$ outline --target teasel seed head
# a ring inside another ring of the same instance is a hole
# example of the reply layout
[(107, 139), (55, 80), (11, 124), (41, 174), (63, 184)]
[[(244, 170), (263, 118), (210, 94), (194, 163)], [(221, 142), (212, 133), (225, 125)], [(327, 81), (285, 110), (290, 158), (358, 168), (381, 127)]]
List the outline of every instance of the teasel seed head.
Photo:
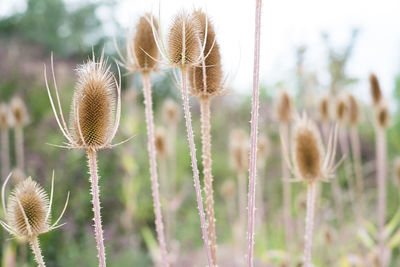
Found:
[(346, 102), (344, 98), (342, 97), (340, 97), (336, 102), (335, 110), (336, 112), (336, 117), (337, 121), (341, 124), (345, 124), (347, 120), (348, 116), (348, 107)]
[(15, 126), (20, 127), (21, 127), (25, 126), (28, 122), (29, 121), (28, 114), (25, 103), (24, 102), (20, 97), (13, 97), (10, 104), (11, 111), (13, 115), (14, 121)]
[(8, 105), (4, 103), (0, 103), (0, 130), (8, 130), (13, 124), (13, 119), (12, 114)]
[(287, 90), (281, 90), (280, 94), (277, 100), (276, 107), (277, 116), (280, 123), (287, 123), (290, 121), (292, 114), (292, 103), (290, 97), (286, 91)]
[(155, 134), (155, 145), (158, 157), (165, 157), (167, 154), (167, 146), (166, 133), (164, 129), (165, 128), (158, 127)]
[(202, 61), (197, 65), (189, 69), (189, 80), (191, 87), (191, 93), (193, 96), (204, 97), (209, 97), (219, 95), (223, 88), (223, 76), (221, 62), (221, 57), (218, 44), (216, 41), (216, 34), (211, 21), (202, 10), (197, 10), (192, 13), (192, 17), (197, 20), (200, 26), (200, 38), (201, 44), (204, 44), (204, 48)]
[(380, 103), (376, 108), (375, 113), (376, 119), (376, 123), (379, 128), (385, 129), (388, 127), (389, 121), (389, 112), (386, 104), (384, 103)]
[(198, 22), (194, 17), (183, 11), (175, 17), (169, 31), (168, 38), (168, 57), (172, 64), (179, 66), (190, 66), (194, 64), (197, 64), (200, 58), (202, 50), (202, 46), (200, 38), (200, 26)]
[(373, 103), (376, 107), (380, 102), (382, 99), (382, 94), (379, 82), (377, 76), (373, 73), (371, 73), (369, 78), (370, 84), (370, 90), (373, 102)]
[(349, 94), (347, 103), (348, 105), (348, 118), (351, 125), (357, 125), (359, 121), (360, 117), (360, 108), (358, 103), (355, 97), (351, 94)]
[(247, 135), (244, 131), (240, 129), (236, 129), (231, 132), (230, 139), (230, 157), (231, 165), (234, 170), (238, 172), (245, 171), (248, 167), (249, 169), (249, 141)]
[(397, 157), (394, 162), (394, 172), (396, 180), (398, 185), (400, 185), (400, 157)]
[(162, 110), (163, 110), (163, 118), (166, 124), (170, 125), (174, 125), (178, 123), (180, 119), (180, 111), (179, 107), (175, 101), (171, 99), (168, 99), (164, 101), (164, 102)]
[(320, 117), (322, 121), (329, 121), (330, 119), (330, 104), (328, 96), (324, 96), (326, 97), (321, 98), (319, 105), (319, 111)]
[(2, 203), (4, 211), (6, 215), (6, 222), (0, 220), (0, 225), (11, 234), (20, 240), (29, 241), (41, 234), (50, 231), (59, 227), (58, 223), (62, 217), (66, 209), (69, 198), (69, 192), (63, 210), (60, 216), (53, 225), (50, 224), (51, 218), (51, 209), (53, 197), (54, 183), (54, 173), (53, 171), (52, 185), (50, 199), (44, 189), (36, 182), (29, 177), (18, 183), (10, 195), (8, 201), (8, 205), (6, 206), (4, 193), (6, 185), (12, 174), (9, 175), (3, 185), (2, 190)]

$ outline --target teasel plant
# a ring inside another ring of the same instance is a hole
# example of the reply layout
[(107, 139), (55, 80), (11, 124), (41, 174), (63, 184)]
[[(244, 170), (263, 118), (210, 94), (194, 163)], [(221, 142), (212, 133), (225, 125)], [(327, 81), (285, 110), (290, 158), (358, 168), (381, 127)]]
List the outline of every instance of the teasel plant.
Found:
[[(335, 172), (341, 161), (335, 164), (336, 149), (338, 129), (337, 124), (330, 132), (325, 151), (320, 133), (315, 123), (304, 113), (301, 116), (296, 114), (293, 128), (292, 129), (290, 145), (281, 136), (281, 140), (283, 148), (283, 155), (290, 171), (296, 177), (288, 179), (292, 182), (305, 182), (307, 187), (307, 202), (305, 224), (304, 247), (303, 266), (308, 267), (312, 266), (312, 257), (311, 257), (313, 233), (314, 216), (316, 192), (316, 186), (319, 181), (328, 182), (334, 178)], [(290, 154), (288, 147), (292, 150)]]
[(211, 131), (211, 99), (216, 96), (219, 96), (225, 93), (221, 61), (221, 57), (218, 44), (216, 41), (216, 33), (211, 21), (203, 11), (199, 9), (192, 13), (193, 18), (200, 24), (200, 41), (204, 43), (204, 47), (202, 59), (198, 66), (194, 66), (189, 69), (188, 73), (190, 88), (190, 94), (199, 99), (200, 105), (201, 138), (202, 142), (202, 158), (204, 182), (206, 216), (213, 264), (217, 265), (216, 249), (217, 245), (216, 237), (213, 186), (211, 147), (212, 140)]
[[(157, 46), (162, 58), (161, 60), (153, 59), (164, 65), (174, 67), (173, 74), (176, 82), (181, 91), (185, 119), (191, 159), (196, 197), (200, 218), (202, 236), (206, 252), (207, 260), (209, 267), (215, 266), (212, 259), (211, 245), (207, 230), (206, 218), (204, 210), (196, 154), (196, 150), (192, 125), (189, 101), (189, 91), (188, 74), (189, 70), (195, 66), (198, 66), (209, 56), (204, 54), (205, 49), (207, 42), (208, 30), (208, 26), (205, 27), (204, 40), (202, 39), (201, 26), (198, 19), (185, 11), (181, 11), (174, 18), (167, 35), (167, 43), (164, 42), (164, 38), (161, 31), (154, 24), (154, 19), (151, 19), (153, 34)], [(176, 71), (175, 67), (179, 70), (180, 76), (180, 82)]]
[(158, 23), (152, 14), (148, 13), (139, 18), (134, 35), (128, 34), (126, 41), (126, 60), (116, 44), (116, 48), (121, 60), (121, 65), (125, 67), (130, 73), (140, 72), (142, 78), (144, 99), (146, 124), (147, 128), (148, 149), (151, 180), (156, 229), (159, 247), (161, 254), (161, 262), (163, 266), (169, 266), (167, 248), (165, 239), (163, 218), (162, 213), (159, 189), (159, 181), (157, 167), (155, 140), (155, 132), (152, 95), (150, 73), (157, 71), (160, 53), (153, 35), (153, 28), (158, 31)]
[(0, 133), (1, 149), (0, 147), (1, 153), (1, 171), (2, 177), (6, 177), (10, 171), (10, 156), (9, 133), (9, 129), (12, 127), (13, 123), (13, 119), (9, 105), (5, 103), (0, 103)]
[(25, 103), (20, 97), (16, 96), (11, 99), (10, 105), (11, 111), (13, 116), (15, 135), (15, 141), (16, 161), (16, 165), (18, 169), (23, 175), (25, 171), (24, 162), (24, 139), (23, 128), (28, 124), (29, 120), (27, 109)]
[(94, 215), (94, 230), (98, 253), (99, 267), (106, 267), (106, 257), (104, 244), (101, 214), (100, 192), (98, 184), (99, 180), (97, 158), (97, 152), (103, 149), (112, 148), (126, 141), (116, 144), (111, 143), (117, 132), (121, 116), (121, 77), (118, 65), (119, 81), (110, 70), (111, 66), (104, 56), (104, 49), (101, 54), (100, 59), (96, 59), (93, 50), (92, 57), (87, 62), (77, 67), (76, 72), (78, 77), (73, 97), (70, 116), (70, 129), (67, 125), (63, 113), (57, 85), (54, 72), (53, 55), (51, 55), (51, 65), (56, 101), (55, 105), (47, 78), (46, 65), (44, 65), (44, 75), (47, 91), (52, 109), (59, 128), (68, 142), (64, 145), (52, 145), (57, 147), (69, 149), (81, 149), (85, 150), (88, 161), (93, 209)]
[(5, 195), (6, 186), (12, 175), (11, 172), (8, 176), (3, 184), (1, 194), (3, 207), (5, 215), (5, 221), (0, 220), (0, 225), (15, 238), (29, 243), (39, 267), (45, 267), (45, 263), (39, 243), (39, 235), (43, 234), (56, 229), (64, 225), (59, 223), (65, 212), (68, 204), (69, 196), (69, 192), (68, 192), (65, 204), (61, 214), (55, 222), (51, 225), (51, 211), (53, 203), (54, 183), (54, 171), (52, 177), (50, 198), (44, 189), (35, 181), (30, 176), (17, 184), (9, 196), (7, 205), (6, 206)]
[[(282, 175), (282, 186), (283, 190), (282, 195), (283, 211), (286, 245), (291, 251), (293, 242), (292, 237), (294, 236), (292, 224), (291, 208), (291, 184), (287, 180), (289, 177), (289, 171), (286, 162), (282, 157), (281, 161)], [(284, 88), (282, 89), (277, 99), (276, 104), (276, 114), (279, 124), (279, 129), (280, 135), (284, 141), (284, 142), (289, 143), (289, 133), (290, 121), (292, 118), (292, 113), (293, 105), (290, 97)], [(281, 156), (283, 151), (283, 146), (281, 143)]]
[(354, 169), (356, 185), (356, 192), (359, 211), (360, 218), (362, 219), (365, 207), (364, 206), (364, 181), (362, 169), (361, 148), (359, 135), (358, 130), (358, 125), (360, 120), (361, 114), (361, 110), (359, 104), (357, 100), (350, 92), (347, 96), (348, 120), (350, 127), (350, 143), (353, 157)]
[(377, 216), (378, 218), (378, 234), (379, 260), (380, 266), (387, 266), (388, 256), (385, 245), (386, 241), (385, 232), (386, 210), (386, 199), (387, 195), (386, 191), (387, 175), (387, 143), (386, 132), (389, 122), (389, 113), (387, 105), (384, 100), (383, 97), (379, 82), (375, 74), (371, 74), (369, 78), (370, 82), (370, 90), (374, 108), (373, 110), (375, 118), (375, 132), (376, 154), (376, 175), (378, 191)]

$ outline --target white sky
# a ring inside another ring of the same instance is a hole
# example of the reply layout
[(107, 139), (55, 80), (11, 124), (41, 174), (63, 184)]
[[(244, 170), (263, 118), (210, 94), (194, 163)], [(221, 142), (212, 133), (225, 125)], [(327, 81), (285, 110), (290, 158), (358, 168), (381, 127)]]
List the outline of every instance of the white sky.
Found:
[[(338, 48), (344, 47), (349, 39), (352, 28), (357, 27), (361, 30), (347, 69), (349, 75), (359, 78), (360, 82), (350, 89), (363, 99), (368, 100), (368, 86), (367, 82), (368, 74), (372, 71), (377, 73), (385, 94), (389, 98), (394, 87), (394, 76), (400, 72), (400, 0), (337, 0), (333, 1), (309, 0), (281, 0), (277, 1), (263, 0), (261, 43), (261, 83), (272, 84), (281, 80), (288, 80), (293, 77), (293, 72), (295, 64), (295, 48), (300, 45), (306, 45), (308, 49), (305, 59), (306, 70), (317, 71), (323, 86), (328, 85), (329, 77), (326, 70), (327, 54), (321, 36), (321, 32), (329, 32), (332, 43)], [(161, 8), (161, 26), (166, 29), (169, 25), (170, 20), (177, 12), (183, 8), (190, 10), (194, 7), (205, 7), (217, 30), (217, 40), (220, 44), (224, 68), (230, 76), (230, 80), (233, 88), (242, 92), (251, 91), (252, 75), (254, 26), (254, 0), (204, 0), (200, 1), (190, 0), (122, 0), (117, 2), (117, 11), (112, 16), (116, 18), (122, 26), (128, 28), (135, 24), (138, 17), (145, 12), (152, 11), (157, 14), (159, 9), (159, 3)], [(103, 7), (98, 10), (98, 15), (105, 21), (111, 18), (109, 8)], [(0, 1), (0, 16), (11, 7), (8, 1)], [(69, 3), (80, 3), (80, 0), (65, 0)]]

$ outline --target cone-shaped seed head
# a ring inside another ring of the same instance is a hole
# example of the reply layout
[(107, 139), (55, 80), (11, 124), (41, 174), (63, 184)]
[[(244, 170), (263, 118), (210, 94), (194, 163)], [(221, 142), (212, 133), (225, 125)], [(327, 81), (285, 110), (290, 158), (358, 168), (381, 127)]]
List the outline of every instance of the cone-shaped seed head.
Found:
[(185, 12), (181, 12), (175, 17), (172, 25), (169, 31), (168, 40), (168, 56), (172, 63), (181, 66), (190, 65), (198, 61), (201, 51), (201, 43), (199, 34), (200, 32), (200, 26), (197, 20), (196, 20)]
[(286, 123), (290, 120), (292, 113), (292, 107), (291, 100), (289, 96), (285, 90), (282, 90), (277, 100), (276, 109), (278, 120), (282, 123)]
[(293, 131), (292, 152), (293, 162), (295, 169), (296, 173), (298, 177), (308, 182), (312, 182), (320, 178), (322, 173), (324, 153), (320, 134), (315, 124), (310, 120), (302, 118), (298, 121)]
[(162, 128), (157, 128), (155, 135), (155, 145), (157, 153), (157, 155), (161, 157), (165, 157), (167, 154), (167, 147), (166, 134), (164, 129)]
[(382, 98), (382, 94), (378, 79), (377, 78), (375, 74), (371, 73), (369, 78), (370, 82), (370, 89), (373, 102), (374, 105), (378, 105), (380, 102)]
[(350, 124), (355, 125), (359, 122), (360, 113), (360, 109), (357, 101), (353, 95), (349, 94), (348, 97), (348, 116)]
[(323, 97), (320, 102), (319, 106), (319, 110), (320, 118), (324, 121), (328, 121), (330, 118), (330, 112), (329, 101), (328, 97)]
[[(10, 196), (7, 209), (7, 221), (17, 232), (17, 234), (24, 238), (29, 239), (47, 231), (49, 227), (50, 218), (46, 218), (47, 213), (49, 206), (49, 201), (48, 196), (41, 186), (39, 185), (29, 177), (18, 184)], [(26, 217), (25, 219), (24, 213)]]
[(190, 69), (189, 74), (189, 79), (191, 87), (191, 94), (195, 96), (205, 97), (217, 95), (221, 90), (223, 85), (222, 80), (223, 76), (221, 62), (221, 57), (218, 44), (216, 41), (216, 36), (214, 28), (211, 22), (207, 17), (205, 13), (200, 10), (195, 10), (192, 15), (195, 20), (197, 20), (200, 25), (200, 40), (202, 45), (206, 41), (203, 54), (205, 58), (199, 65)]
[(28, 115), (27, 111), (26, 106), (22, 99), (18, 97), (14, 97), (11, 101), (10, 105), (14, 120), (14, 122), (16, 126), (21, 127), (25, 126), (28, 122)]
[(343, 98), (340, 98), (336, 103), (336, 119), (337, 119), (339, 123), (345, 123), (345, 122), (347, 118), (348, 112), (348, 108), (346, 104), (346, 103)]
[(382, 128), (387, 128), (389, 121), (389, 112), (386, 105), (381, 103), (378, 107), (377, 105), (376, 113), (376, 117), (377, 125)]
[(164, 121), (168, 124), (176, 124), (178, 121), (179, 123), (180, 116), (180, 112), (179, 107), (174, 100), (170, 99), (168, 99), (164, 102), (163, 107), (163, 115)]
[(106, 61), (94, 62), (89, 60), (86, 64), (82, 65), (77, 69), (78, 81), (73, 100), (72, 125), (76, 140), (79, 145), (86, 144), (86, 148), (91, 148), (95, 149), (106, 146), (112, 133), (113, 127), (113, 116), (115, 109), (115, 93), (116, 89), (115, 79), (113, 75), (106, 66)]
[(4, 103), (0, 103), (0, 130), (5, 130), (9, 129), (12, 125), (13, 119), (8, 105)]
[(136, 27), (136, 33), (133, 42), (133, 47), (134, 51), (132, 51), (134, 54), (136, 64), (136, 68), (141, 71), (148, 71), (155, 70), (157, 66), (157, 62), (151, 58), (158, 59), (159, 57), (159, 51), (156, 44), (154, 37), (152, 28), (151, 23), (152, 21), (155, 30), (158, 30), (158, 23), (156, 19), (150, 14), (146, 14), (140, 18), (138, 23)]
[(230, 154), (231, 164), (232, 168), (236, 171), (242, 171), (246, 170), (249, 166), (249, 143), (248, 138), (246, 134), (243, 130), (239, 129), (235, 129), (231, 134), (230, 139)]

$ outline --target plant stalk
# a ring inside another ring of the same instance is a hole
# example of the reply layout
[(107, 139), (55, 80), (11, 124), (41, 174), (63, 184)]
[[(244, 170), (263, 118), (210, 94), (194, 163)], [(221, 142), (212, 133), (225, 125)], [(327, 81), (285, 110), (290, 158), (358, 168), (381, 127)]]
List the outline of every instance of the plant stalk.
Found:
[(189, 102), (189, 98), (187, 84), (187, 71), (186, 67), (181, 67), (182, 85), (182, 100), (183, 102), (185, 119), (189, 144), (191, 159), (196, 196), (200, 218), (201, 227), (202, 235), (206, 252), (208, 263), (210, 267), (214, 266), (212, 259), (211, 252), (210, 244), (208, 236), (203, 205), (200, 182), (199, 177), (199, 172), (197, 164), (196, 151), (192, 126), (190, 110)]
[(158, 238), (159, 247), (161, 252), (161, 260), (163, 266), (169, 266), (165, 239), (164, 232), (164, 228), (160, 201), (159, 190), (158, 176), (157, 172), (156, 155), (155, 141), (154, 134), (154, 123), (152, 101), (151, 91), (150, 72), (142, 72), (143, 86), (145, 110), (148, 142), (148, 149), (150, 166), (150, 170), (152, 189), (153, 201), (155, 216), (155, 220), (156, 230)]
[(364, 186), (363, 175), (361, 165), (362, 165), (361, 158), (360, 140), (359, 137), (357, 127), (356, 125), (352, 125), (350, 130), (351, 146), (354, 162), (354, 168), (356, 180), (356, 188), (358, 203), (360, 211), (361, 217), (361, 219), (364, 213)]
[(100, 195), (98, 183), (99, 177), (98, 177), (97, 154), (95, 150), (88, 149), (87, 152), (88, 163), (90, 172), (90, 177), (92, 200), (94, 216), (95, 237), (97, 246), (99, 262), (99, 267), (106, 267), (106, 258), (104, 244), (102, 224), (101, 217), (101, 209), (99, 195)]
[(248, 267), (254, 267), (254, 241), (255, 237), (254, 234), (255, 212), (255, 197), (257, 162), (257, 149), (258, 121), (259, 99), (259, 73), (260, 51), (261, 10), (262, 0), (256, 0), (255, 17), (255, 31), (254, 54), (253, 79), (252, 105), (251, 118), (251, 128), (250, 159), (249, 180), (248, 203), (248, 254), (247, 252)]
[(16, 160), (16, 164), (18, 169), (23, 173), (25, 173), (24, 166), (24, 144), (23, 140), (24, 136), (23, 133), (23, 129), (21, 126), (17, 126), (16, 128), (15, 126), (15, 140)]
[(305, 237), (304, 258), (304, 267), (310, 267), (312, 263), (311, 255), (312, 245), (313, 234), (314, 214), (315, 207), (316, 187), (316, 182), (312, 182), (307, 184), (307, 207), (305, 223), (305, 234), (304, 239)]
[(9, 148), (9, 137), (8, 130), (6, 129), (2, 129), (0, 133), (1, 139), (1, 179), (5, 179), (8, 175), (10, 171), (10, 167)]
[(39, 242), (38, 237), (36, 237), (29, 241), (33, 253), (35, 258), (35, 260), (38, 264), (39, 267), (44, 267), (46, 266), (43, 258)]

